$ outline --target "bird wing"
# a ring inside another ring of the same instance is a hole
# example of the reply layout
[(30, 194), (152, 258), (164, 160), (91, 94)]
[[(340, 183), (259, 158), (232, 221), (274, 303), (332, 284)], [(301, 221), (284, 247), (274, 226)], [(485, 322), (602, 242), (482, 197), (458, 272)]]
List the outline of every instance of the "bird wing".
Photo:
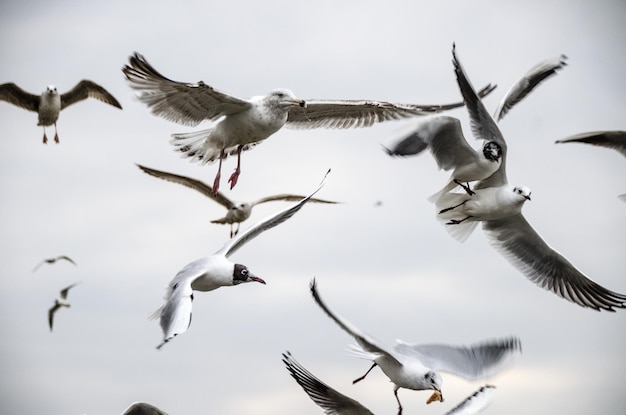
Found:
[(505, 167), (507, 146), (503, 136), (496, 123), (488, 112), (469, 81), (461, 64), (458, 60), (456, 55), (455, 46), (453, 46), (453, 63), (459, 87), (464, 99), (465, 105), (469, 113), (471, 124), (471, 128), (475, 138), (495, 142), (502, 148), (502, 161), (499, 169), (489, 177), (478, 182), (475, 187), (477, 189), (487, 187), (496, 187), (507, 183), (507, 180)]
[(574, 142), (585, 143), (608, 148), (616, 150), (626, 157), (626, 131), (614, 130), (616, 131), (597, 131), (581, 133), (576, 135), (573, 135), (563, 139), (555, 141), (555, 143), (563, 143)]
[(201, 181), (189, 177), (166, 172), (150, 168), (137, 164), (137, 165), (141, 170), (150, 175), (170, 182), (177, 183), (195, 190), (199, 192), (205, 196), (210, 198), (223, 206), (227, 209), (231, 209), (235, 204), (220, 192), (215, 195), (214, 196), (212, 187)]
[(324, 383), (316, 377), (292, 357), (291, 353), (287, 351), (283, 355), (283, 362), (291, 375), (302, 388), (317, 405), (323, 409), (326, 415), (372, 415), (374, 414), (357, 401), (342, 394)]
[(175, 277), (175, 282), (177, 279), (180, 281), (171, 286), (169, 296), (165, 304), (160, 310), (160, 325), (164, 334), (163, 341), (156, 347), (159, 349), (176, 336), (187, 331), (192, 319), (192, 313), (193, 291), (191, 285), (193, 278), (189, 277), (183, 278), (178, 277), (187, 267)]
[(54, 313), (62, 306), (55, 302), (55, 305), (49, 309), (48, 314), (48, 319), (49, 325), (51, 332), (53, 329), (53, 323)]
[(65, 260), (71, 263), (76, 266), (77, 264), (69, 257), (65, 255), (61, 255), (56, 258), (56, 260)]
[(453, 346), (441, 344), (414, 345), (399, 341), (393, 349), (399, 354), (416, 358), (425, 366), (437, 371), (449, 372), (471, 380), (484, 378), (492, 375), (498, 371), (514, 353), (521, 350), (521, 341), (515, 337), (506, 338), (469, 346)]
[[(437, 113), (464, 106), (462, 102), (439, 105), (427, 105), (401, 104), (379, 101), (357, 100), (313, 100), (306, 100), (306, 107), (294, 107), (289, 110), (287, 122), (288, 127), (305, 129), (320, 128), (332, 128), (341, 129), (363, 127), (368, 127), (376, 123)], [(484, 96), (494, 90), (495, 86), (488, 85), (479, 92)]]
[(333, 313), (322, 300), (317, 290), (315, 279), (312, 279), (310, 286), (311, 294), (316, 302), (329, 317), (333, 320), (345, 331), (352, 336), (361, 347), (366, 352), (387, 357), (391, 361), (398, 366), (402, 366), (402, 363), (377, 340), (361, 331), (350, 323)]
[(40, 97), (36, 95), (26, 92), (14, 83), (7, 83), (0, 85), (0, 99), (27, 110), (35, 112), (38, 112)]
[(250, 102), (226, 94), (213, 88), (201, 81), (194, 83), (184, 83), (171, 80), (163, 76), (150, 65), (142, 55), (136, 53), (129, 58), (129, 65), (124, 66), (122, 70), (131, 88), (139, 92), (138, 98), (151, 109), (153, 114), (184, 125), (194, 126), (205, 120), (214, 120), (222, 116), (239, 112), (251, 106)]
[(240, 233), (235, 237), (229, 240), (216, 254), (221, 254), (227, 257), (231, 255), (246, 243), (265, 231), (270, 229), (284, 222), (290, 218), (304, 206), (324, 185), (330, 170), (328, 170), (320, 184), (311, 194), (292, 206), (284, 209), (273, 215), (257, 223), (245, 231)]
[(451, 410), (444, 415), (473, 415), (478, 413), (485, 409), (492, 401), (495, 393), (495, 386), (491, 385), (484, 385)]
[[(269, 196), (261, 198), (249, 204), (252, 206), (268, 202), (279, 201), (291, 201), (289, 202), (299, 201), (307, 197), (302, 195), (286, 194), (276, 194), (278, 195)], [(315, 198), (311, 198), (307, 201), (310, 203), (336, 204), (340, 202), (329, 201), (322, 199)]]
[(70, 285), (61, 290), (60, 293), (61, 298), (66, 299), (68, 294), (69, 290), (81, 282), (77, 282), (75, 283)]
[(115, 97), (101, 86), (89, 80), (81, 80), (73, 89), (61, 95), (61, 110), (73, 104), (88, 98), (93, 98), (121, 109), (122, 107)]
[(504, 219), (486, 221), (482, 222), (483, 229), (491, 245), (497, 250), (515, 267), (535, 284), (583, 307), (588, 307), (598, 310), (616, 311), (612, 307), (626, 308), (626, 295), (617, 293), (609, 290), (592, 281), (579, 271), (564, 257), (545, 243), (542, 239), (520, 213)]
[(541, 83), (548, 78), (556, 74), (558, 71), (568, 64), (564, 61), (568, 58), (564, 55), (542, 61), (529, 70), (526, 74), (515, 83), (512, 86), (501, 101), (494, 114), (494, 118), (499, 122), (507, 114), (510, 109), (522, 100)]
[(40, 265), (42, 265), (48, 261), (44, 259), (44, 260), (41, 261), (33, 268), (32, 272), (34, 272), (42, 266)]

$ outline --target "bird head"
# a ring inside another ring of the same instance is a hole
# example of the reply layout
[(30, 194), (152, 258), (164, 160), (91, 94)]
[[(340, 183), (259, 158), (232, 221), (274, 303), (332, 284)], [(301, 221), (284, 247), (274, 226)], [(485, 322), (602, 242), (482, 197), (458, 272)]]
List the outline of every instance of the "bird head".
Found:
[(256, 276), (250, 272), (246, 266), (239, 264), (235, 264), (233, 274), (233, 285), (237, 285), (242, 283), (253, 282), (258, 282), (264, 284), (266, 284), (264, 280)]
[(525, 186), (517, 186), (513, 188), (513, 192), (517, 195), (518, 195), (524, 198), (526, 200), (523, 200), (524, 202), (527, 200), (530, 201), (531, 199), (530, 194), (531, 196), (531, 192), (529, 188)]
[(57, 93), (57, 89), (56, 86), (52, 85), (48, 85), (50, 86), (47, 86), (46, 91), (47, 94), (53, 95)]
[(442, 379), (441, 378), (440, 374), (432, 370), (427, 372), (424, 376), (424, 381), (426, 385), (427, 388), (430, 389), (441, 392)]
[(486, 143), (483, 147), (483, 154), (486, 159), (492, 161), (496, 162), (500, 160), (502, 156), (502, 149), (498, 143), (491, 141)]
[(296, 98), (293, 92), (287, 89), (275, 89), (270, 92), (267, 97), (267, 101), (272, 105), (276, 106), (285, 110), (287, 110), (292, 107), (301, 107), (306, 108), (306, 101)]

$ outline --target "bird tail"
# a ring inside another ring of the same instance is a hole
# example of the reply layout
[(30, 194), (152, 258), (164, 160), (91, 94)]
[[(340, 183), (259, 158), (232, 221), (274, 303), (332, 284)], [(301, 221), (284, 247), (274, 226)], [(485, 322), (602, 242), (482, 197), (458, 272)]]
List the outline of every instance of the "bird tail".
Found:
[(348, 354), (354, 357), (355, 357), (368, 360), (374, 360), (381, 355), (378, 355), (380, 354), (365, 351), (362, 347), (357, 344), (350, 344), (348, 350)]
[(164, 308), (164, 306), (161, 306), (149, 315), (148, 318), (149, 320), (153, 320), (158, 319), (161, 315)]
[(210, 163), (218, 159), (220, 155), (221, 149), (209, 140), (212, 132), (213, 128), (193, 132), (173, 134), (170, 142), (174, 147), (175, 151), (182, 153), (181, 157), (190, 158), (192, 162), (198, 162), (202, 164)]
[[(451, 224), (450, 220), (463, 220), (467, 218), (462, 209), (459, 205), (468, 200), (470, 196), (465, 193), (458, 193), (448, 192), (443, 194), (436, 200), (435, 204), (437, 212), (437, 220), (442, 223), (448, 233), (455, 239), (460, 242), (464, 242), (471, 234), (479, 222), (471, 219), (471, 218), (457, 224)], [(444, 212), (441, 211), (452, 208)], [(455, 205), (459, 207), (453, 208)]]
[(437, 203), (438, 200), (445, 194), (449, 192), (454, 189), (457, 185), (453, 180), (450, 180), (446, 185), (446, 186), (436, 193), (432, 195), (428, 198), (428, 201), (432, 203)]

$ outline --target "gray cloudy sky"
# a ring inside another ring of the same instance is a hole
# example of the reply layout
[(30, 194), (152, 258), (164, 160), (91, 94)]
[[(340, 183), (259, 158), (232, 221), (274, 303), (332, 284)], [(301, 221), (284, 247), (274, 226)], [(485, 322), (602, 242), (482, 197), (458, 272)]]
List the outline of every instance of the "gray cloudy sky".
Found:
[[(321, 414), (284, 369), (279, 357), (286, 349), (318, 377), (382, 415), (397, 411), (391, 385), (378, 369), (357, 386), (350, 382), (370, 366), (344, 352), (351, 339), (320, 311), (309, 295), (308, 283), (315, 275), (321, 294), (334, 311), (383, 341), (470, 343), (513, 334), (521, 337), (524, 351), (506, 371), (487, 381), (498, 385), (495, 402), (485, 413), (515, 415), (531, 413), (619, 414), (625, 406), (626, 311), (607, 313), (583, 309), (536, 287), (491, 248), (479, 228), (463, 245), (454, 241), (435, 219), (434, 206), (425, 199), (448, 179), (428, 154), (404, 160), (389, 158), (380, 148), (412, 128), (412, 119), (356, 130), (283, 130), (243, 156), (239, 185), (227, 195), (242, 201), (278, 192), (311, 192), (328, 168), (334, 169), (319, 197), (345, 202), (338, 206), (308, 205), (291, 220), (254, 240), (233, 256), (269, 282), (196, 294), (193, 322), (188, 332), (156, 352), (162, 335), (158, 323), (145, 318), (161, 304), (167, 282), (186, 264), (223, 246), (229, 228), (208, 223), (223, 214), (222, 208), (191, 190), (144, 175), (134, 163), (212, 181), (217, 166), (198, 166), (176, 156), (168, 142), (170, 133), (194, 130), (155, 117), (135, 99), (120, 70), (134, 51), (140, 52), (163, 74), (178, 81), (202, 81), (241, 98), (263, 94), (276, 87), (291, 88), (299, 98), (360, 98), (424, 104), (446, 103), (460, 99), (451, 64), (452, 42), (475, 87), (494, 82), (500, 86), (484, 103), (492, 110), (511, 84), (539, 60), (565, 53), (570, 64), (513, 110), (500, 124), (509, 145), (507, 168), (510, 182), (531, 187), (533, 198), (523, 213), (547, 241), (598, 284), (625, 293), (626, 206), (616, 195), (626, 192), (626, 160), (615, 151), (581, 145), (553, 145), (555, 139), (583, 131), (626, 128), (625, 3), (572, 1), (473, 1), (299, 2), (119, 1), (102, 2), (5, 2), (0, 5), (0, 82), (14, 82), (34, 94), (53, 83), (64, 93), (85, 77), (104, 86), (123, 103), (123, 112), (92, 99), (64, 110), (58, 124), (61, 144), (42, 145), (36, 114), (0, 102), (0, 220), (2, 247), (0, 298), (1, 355), (0, 396), (5, 414), (118, 415), (133, 401), (147, 401), (175, 415), (220, 414)], [(442, 414), (481, 384), (444, 374), (444, 404), (424, 405), (430, 393), (400, 390), (406, 414)], [(54, 334), (48, 331), (46, 314), (60, 288), (82, 280), (69, 294), (73, 307), (57, 313)], [(60, 254), (72, 256), (79, 266), (63, 263), (30, 271), (42, 259)], [(257, 207), (246, 227), (281, 208), (281, 203)], [(460, 118), (469, 137), (466, 110), (449, 112)], [(229, 159), (223, 166), (226, 177), (236, 164)]]

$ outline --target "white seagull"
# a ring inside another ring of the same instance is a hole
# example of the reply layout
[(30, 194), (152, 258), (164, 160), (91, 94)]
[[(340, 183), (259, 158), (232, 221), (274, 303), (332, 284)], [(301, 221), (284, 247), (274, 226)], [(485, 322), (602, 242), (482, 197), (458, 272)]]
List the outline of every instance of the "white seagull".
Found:
[(122, 109), (120, 103), (107, 91), (101, 86), (89, 80), (81, 80), (76, 86), (69, 91), (63, 94), (59, 94), (55, 85), (49, 85), (45, 91), (39, 96), (27, 92), (23, 90), (14, 83), (7, 83), (0, 85), (0, 99), (8, 102), (24, 109), (38, 113), (38, 126), (43, 126), (44, 130), (43, 142), (45, 145), (48, 141), (44, 127), (54, 125), (55, 129), (55, 133), (54, 142), (59, 143), (56, 123), (59, 117), (60, 111), (73, 104), (88, 98), (94, 98), (118, 108)]
[[(161, 179), (183, 185), (195, 190), (223, 206), (227, 209), (226, 215), (220, 219), (212, 220), (211, 223), (220, 224), (230, 224), (230, 237), (236, 236), (239, 231), (240, 224), (249, 218), (253, 207), (259, 204), (276, 201), (287, 201), (292, 202), (299, 201), (307, 196), (288, 194), (280, 194), (261, 198), (251, 202), (233, 202), (221, 192), (213, 193), (212, 187), (201, 181), (189, 177), (152, 169), (141, 165), (136, 165), (143, 171), (148, 174)], [(337, 202), (314, 198), (310, 198), (308, 202), (313, 203), (336, 204)], [(237, 224), (235, 229), (233, 224)]]
[(159, 349), (176, 336), (185, 332), (191, 324), (193, 291), (211, 291), (221, 287), (237, 285), (254, 281), (265, 284), (264, 280), (256, 276), (244, 265), (231, 262), (228, 258), (246, 243), (262, 233), (282, 223), (291, 217), (304, 206), (304, 204), (324, 186), (329, 170), (320, 184), (315, 191), (297, 203), (261, 221), (224, 244), (222, 248), (210, 256), (199, 259), (188, 264), (176, 274), (168, 286), (164, 305), (153, 313), (152, 318), (160, 317), (160, 324), (164, 334), (163, 341), (156, 347)]
[(47, 263), (48, 264), (53, 264), (57, 262), (57, 261), (64, 260), (69, 262), (76, 266), (76, 263), (69, 257), (65, 255), (61, 255), (56, 257), (45, 259), (41, 261), (36, 265), (32, 271), (33, 272), (34, 272), (42, 265)]
[[(467, 193), (472, 194), (469, 183), (487, 178), (499, 169), (503, 153), (506, 144), (501, 136), (494, 135), (493, 140), (485, 141), (480, 152), (476, 151), (465, 139), (459, 120), (453, 117), (443, 116), (434, 116), (419, 122), (409, 134), (396, 141), (390, 148), (383, 147), (390, 156), (402, 156), (417, 155), (427, 148), (431, 151), (440, 169), (452, 172), (448, 183), (438, 192), (429, 197), (430, 202), (434, 202), (444, 194), (452, 190), (458, 185), (464, 188)], [(554, 74), (565, 65), (565, 54), (557, 58), (548, 59), (541, 62), (532, 68), (512, 86), (502, 100), (496, 113), (499, 121), (514, 106), (518, 103), (547, 78)]]
[[(359, 402), (337, 391), (320, 380), (311, 373), (292, 357), (291, 353), (287, 351), (283, 356), (283, 362), (291, 375), (302, 388), (317, 405), (323, 409), (326, 415), (373, 415), (373, 413)], [(447, 415), (471, 415), (479, 413), (491, 403), (495, 390), (495, 386), (489, 385), (485, 385), (480, 388), (454, 408), (444, 414)]]
[(328, 316), (336, 322), (340, 327), (354, 338), (358, 345), (354, 345), (352, 351), (354, 355), (374, 362), (365, 374), (352, 382), (355, 383), (365, 378), (372, 369), (378, 365), (394, 385), (394, 395), (398, 403), (398, 415), (402, 413), (402, 406), (398, 397), (398, 389), (403, 388), (417, 390), (435, 390), (429, 401), (438, 400), (442, 402), (443, 398), (441, 393), (442, 381), (439, 371), (451, 373), (472, 380), (485, 378), (495, 374), (514, 353), (521, 352), (521, 342), (516, 336), (469, 346), (453, 346), (441, 344), (413, 345), (398, 340), (392, 351), (374, 338), (366, 334), (350, 323), (333, 313), (322, 300), (317, 291), (315, 279), (312, 279), (310, 287), (312, 295), (316, 302)]
[(67, 300), (67, 296), (70, 289), (80, 283), (78, 282), (66, 287), (60, 291), (60, 296), (56, 299), (54, 305), (49, 309), (48, 314), (48, 320), (51, 333), (53, 329), (53, 320), (55, 312), (61, 307), (65, 307), (69, 308), (71, 305)]
[[(479, 181), (474, 188), (476, 194), (471, 196), (464, 193), (447, 193), (437, 201), (438, 219), (446, 224), (446, 230), (459, 241), (464, 241), (471, 233), (479, 221), (492, 246), (497, 250), (515, 267), (537, 285), (581, 306), (600, 310), (615, 311), (614, 308), (626, 308), (626, 295), (611, 291), (592, 281), (577, 269), (564, 257), (547, 245), (521, 214), (521, 210), (525, 202), (529, 200), (531, 192), (527, 187), (509, 185), (505, 170), (506, 154), (506, 145), (504, 144), (502, 161), (499, 170), (486, 179)], [(453, 48), (453, 61), (458, 83), (471, 119), (472, 131), (477, 137), (488, 141), (497, 139), (504, 142), (501, 132), (470, 84)]]
[(122, 415), (167, 415), (167, 413), (152, 405), (147, 403), (141, 402), (134, 403), (128, 408), (125, 411)]
[[(136, 53), (129, 58), (129, 65), (125, 65), (122, 70), (131, 88), (138, 92), (138, 98), (151, 109), (153, 114), (184, 125), (195, 126), (205, 120), (217, 121), (211, 128), (195, 132), (172, 135), (172, 145), (185, 157), (203, 164), (219, 160), (218, 168), (212, 191), (217, 192), (219, 188), (222, 160), (229, 155), (237, 154), (237, 167), (229, 179), (232, 189), (237, 182), (240, 171), (240, 159), (241, 153), (275, 133), (285, 125), (297, 128), (336, 128), (369, 127), (375, 123), (435, 113), (462, 106), (463, 103), (440, 105), (415, 105), (363, 100), (298, 100), (291, 91), (286, 89), (275, 89), (265, 96), (256, 96), (246, 100), (226, 94), (200, 81), (196, 83), (177, 82), (163, 76), (150, 65), (142, 55)], [(489, 94), (495, 87), (488, 85), (480, 94)]]

